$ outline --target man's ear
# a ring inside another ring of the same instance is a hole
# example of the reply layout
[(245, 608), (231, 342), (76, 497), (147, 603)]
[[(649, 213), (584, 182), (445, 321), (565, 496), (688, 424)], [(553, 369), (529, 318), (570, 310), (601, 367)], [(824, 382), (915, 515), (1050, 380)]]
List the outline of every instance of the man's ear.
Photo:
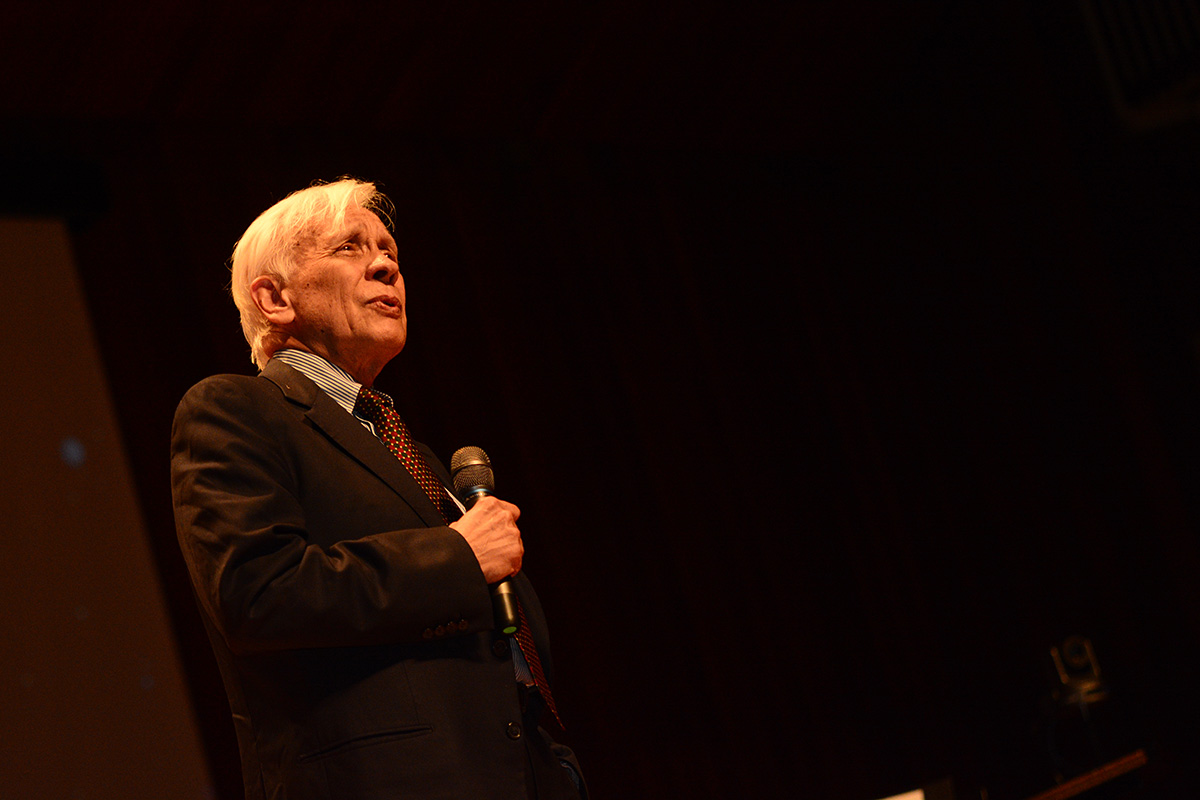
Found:
[(262, 275), (255, 279), (250, 285), (250, 297), (266, 319), (274, 325), (285, 325), (291, 323), (295, 317), (295, 311), (288, 298), (283, 295), (281, 282), (276, 276)]

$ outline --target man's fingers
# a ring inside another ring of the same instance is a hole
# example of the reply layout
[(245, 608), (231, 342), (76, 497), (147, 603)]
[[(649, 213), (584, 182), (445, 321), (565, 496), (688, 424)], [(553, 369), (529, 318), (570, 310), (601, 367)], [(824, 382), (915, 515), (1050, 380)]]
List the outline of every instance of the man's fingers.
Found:
[(479, 500), (472, 509), (480, 508), (482, 513), (486, 513), (490, 511), (497, 513), (502, 510), (511, 514), (514, 521), (518, 519), (520, 515), (520, 509), (513, 503), (492, 496), (488, 496)]

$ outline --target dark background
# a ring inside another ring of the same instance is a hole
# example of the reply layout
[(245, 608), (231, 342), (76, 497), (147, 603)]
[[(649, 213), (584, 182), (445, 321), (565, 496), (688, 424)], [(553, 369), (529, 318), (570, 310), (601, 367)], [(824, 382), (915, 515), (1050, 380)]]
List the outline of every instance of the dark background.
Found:
[(1200, 131), (1194, 118), (1200, 15), (1195, 2), (863, 2), (730, 5), (699, 3), (255, 4), (249, 9), (173, 1), (144, 6), (11, 3), (0, 38), (0, 146), (4, 213), (66, 216), (221, 799), (241, 794), (232, 724), (174, 540), (166, 449), (175, 402), (192, 383), (213, 372), (253, 371), (225, 286), (231, 245), (260, 210), (315, 179), (349, 174), (377, 181), (392, 198), (410, 304), (410, 346), (381, 377), (417, 434), (444, 456), (469, 443), (491, 453), (502, 494), (522, 505), (528, 568), (550, 613), (567, 731), (598, 798), (875, 798), (952, 776), (962, 797), (1018, 798), (1054, 785), (1042, 707), (1051, 689), (1049, 649), (1074, 633), (1090, 637), (1112, 695), (1093, 710), (1094, 749), (1083, 726), (1060, 725), (1061, 748), (1085, 750), (1074, 771), (1143, 746), (1143, 788), (1159, 797), (1188, 796), (1200, 733), (1198, 544), (1200, 275)]

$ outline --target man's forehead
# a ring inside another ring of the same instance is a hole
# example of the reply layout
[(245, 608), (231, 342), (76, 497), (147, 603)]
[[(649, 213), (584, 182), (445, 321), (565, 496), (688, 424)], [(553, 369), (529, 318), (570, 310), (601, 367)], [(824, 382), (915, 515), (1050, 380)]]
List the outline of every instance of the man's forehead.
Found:
[(353, 207), (348, 209), (342, 221), (341, 227), (343, 231), (352, 231), (371, 230), (380, 231), (384, 234), (390, 236), (387, 227), (377, 214), (370, 210), (360, 207)]
[(355, 207), (347, 210), (339, 225), (332, 220), (314, 223), (309, 229), (309, 238), (315, 239), (319, 241), (329, 241), (366, 233), (375, 233), (382, 239), (386, 241), (394, 241), (392, 235), (380, 217), (370, 210), (359, 207)]

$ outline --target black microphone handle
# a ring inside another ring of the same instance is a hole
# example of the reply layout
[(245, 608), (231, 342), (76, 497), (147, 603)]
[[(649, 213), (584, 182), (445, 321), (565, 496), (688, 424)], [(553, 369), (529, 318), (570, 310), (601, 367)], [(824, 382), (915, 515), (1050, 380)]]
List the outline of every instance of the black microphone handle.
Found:
[[(490, 587), (496, 628), (506, 635), (513, 635), (520, 627), (520, 617), (516, 592), (509, 578), (505, 578)], [(463, 499), (464, 505), (469, 511), (478, 500), (493, 493), (482, 487), (477, 487), (474, 492)]]
[(520, 627), (520, 616), (518, 608), (518, 601), (515, 588), (510, 579), (506, 578), (491, 587), (494, 617), (496, 626), (501, 632), (507, 635), (514, 635)]

